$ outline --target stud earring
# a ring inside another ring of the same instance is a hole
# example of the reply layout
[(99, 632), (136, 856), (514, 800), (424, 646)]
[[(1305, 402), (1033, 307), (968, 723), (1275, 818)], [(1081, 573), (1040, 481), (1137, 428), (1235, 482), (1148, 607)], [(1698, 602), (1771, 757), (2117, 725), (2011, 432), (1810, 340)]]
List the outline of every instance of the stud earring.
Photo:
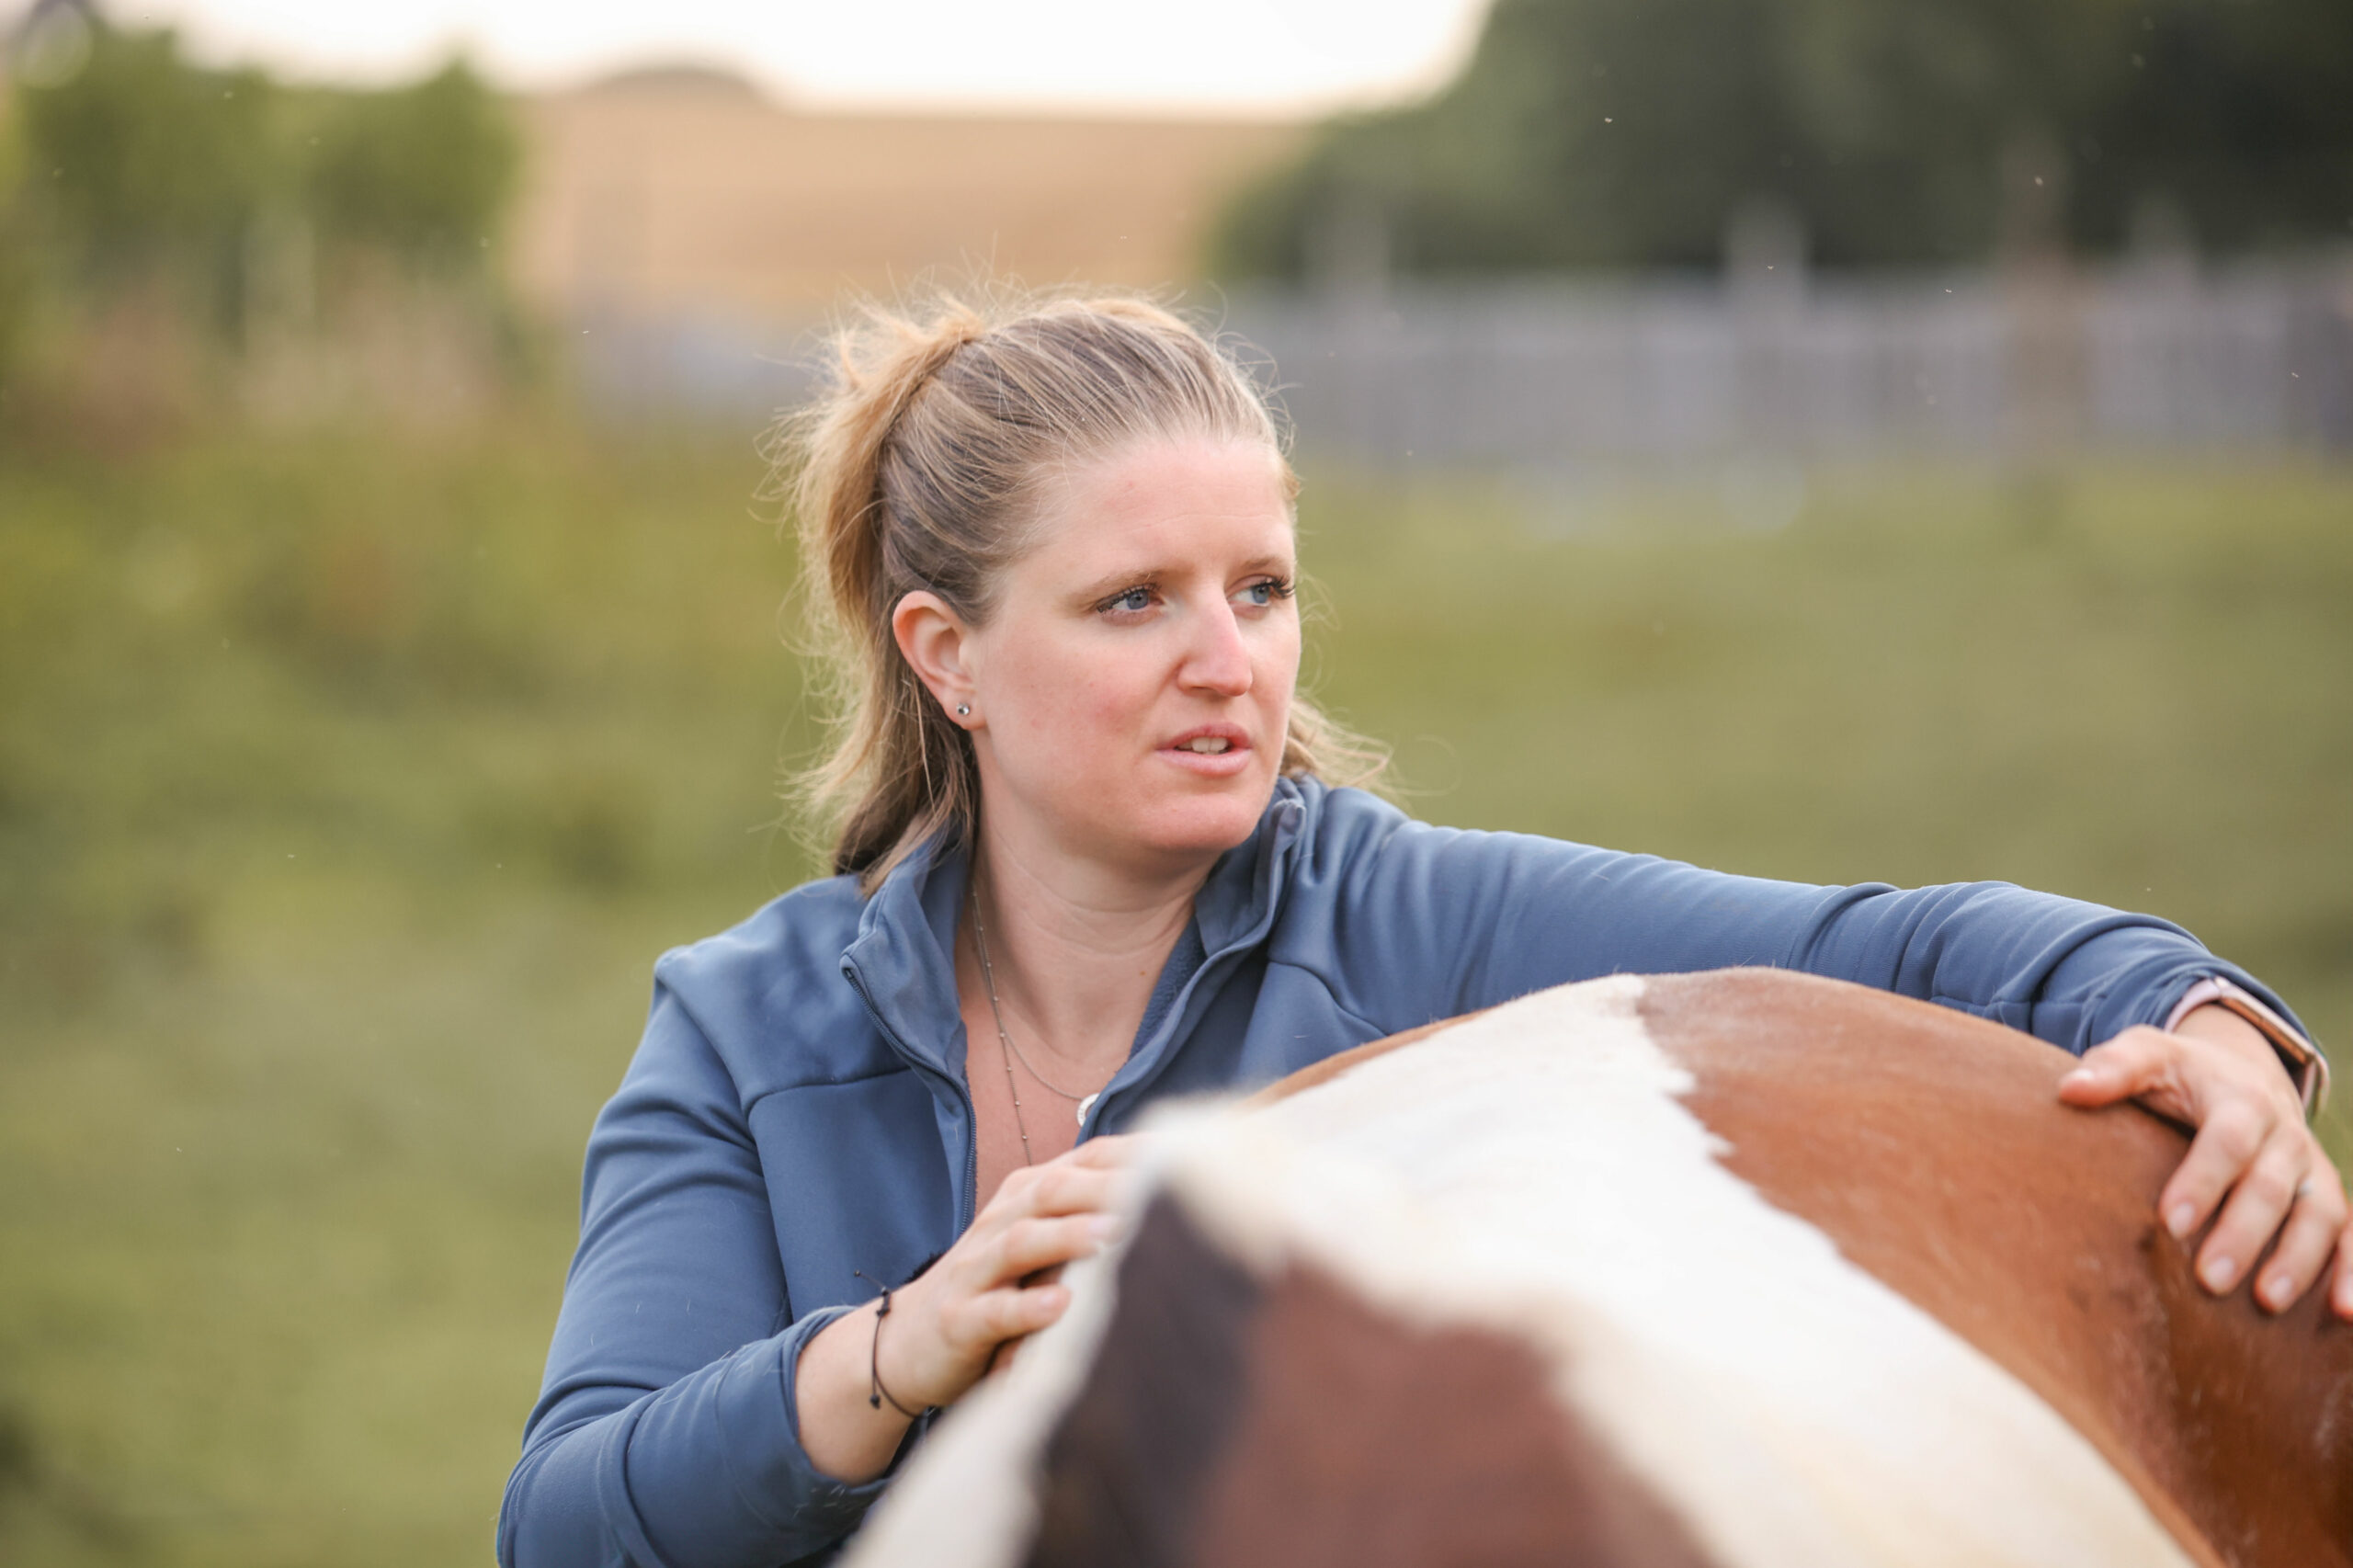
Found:
[(971, 707), (967, 704), (961, 703), (956, 706), (955, 712), (960, 717), (969, 717), (971, 713)]

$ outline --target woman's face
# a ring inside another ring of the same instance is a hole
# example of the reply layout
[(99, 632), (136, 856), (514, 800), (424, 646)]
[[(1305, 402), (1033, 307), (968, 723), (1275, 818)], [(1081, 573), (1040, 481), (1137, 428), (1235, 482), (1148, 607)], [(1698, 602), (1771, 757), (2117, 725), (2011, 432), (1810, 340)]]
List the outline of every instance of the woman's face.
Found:
[(1008, 571), (988, 625), (963, 636), (961, 653), (972, 691), (973, 737), (992, 838), (1007, 833), (1101, 861), (1159, 869), (1221, 853), (1248, 837), (1267, 804), (1280, 765), (1301, 651), (1293, 528), (1279, 458), (1262, 445), (1208, 439), (1145, 442), (1076, 467), (1050, 489), (1039, 540)]

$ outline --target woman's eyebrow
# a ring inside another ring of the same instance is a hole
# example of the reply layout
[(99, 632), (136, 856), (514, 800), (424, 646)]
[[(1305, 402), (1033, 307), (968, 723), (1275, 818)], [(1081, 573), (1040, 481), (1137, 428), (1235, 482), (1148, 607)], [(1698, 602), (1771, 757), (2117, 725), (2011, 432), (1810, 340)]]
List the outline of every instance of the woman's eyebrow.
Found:
[(1157, 586), (1168, 575), (1165, 568), (1144, 567), (1107, 574), (1075, 589), (1071, 596), (1074, 600), (1091, 603), (1131, 588)]
[[(1106, 574), (1072, 592), (1073, 600), (1091, 604), (1127, 589), (1159, 586), (1171, 576), (1181, 574), (1165, 566), (1150, 566)], [(1237, 564), (1235, 575), (1264, 573), (1289, 575), (1294, 569), (1290, 557), (1270, 553), (1253, 557)]]

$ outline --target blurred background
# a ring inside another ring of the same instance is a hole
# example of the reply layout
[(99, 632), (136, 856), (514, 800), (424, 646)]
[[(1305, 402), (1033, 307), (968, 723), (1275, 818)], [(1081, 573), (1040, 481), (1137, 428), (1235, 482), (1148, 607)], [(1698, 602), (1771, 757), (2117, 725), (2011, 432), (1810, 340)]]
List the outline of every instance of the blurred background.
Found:
[(1813, 881), (2006, 879), (2169, 915), (2279, 984), (2325, 1043), (2353, 1040), (2353, 7), (2329, 0), (1331, 0), (672, 5), (660, 14), (498, 0), (342, 8), (249, 0), (0, 3), (0, 1562), (73, 1564), (481, 1562), (561, 1291), (585, 1131), (634, 1046), (653, 961), (817, 870), (779, 784), (816, 737), (781, 627), (795, 565), (758, 449), (763, 426), (806, 386), (815, 330), (848, 294), (994, 275), (1160, 289), (1255, 347), (1296, 421), (1315, 688), (1396, 751), (1414, 810)]

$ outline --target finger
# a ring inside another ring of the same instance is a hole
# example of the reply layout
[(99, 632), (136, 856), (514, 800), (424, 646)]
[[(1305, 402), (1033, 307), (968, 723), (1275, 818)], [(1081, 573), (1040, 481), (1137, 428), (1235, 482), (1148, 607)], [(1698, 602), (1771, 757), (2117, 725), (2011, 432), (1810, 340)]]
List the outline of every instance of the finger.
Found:
[(2198, 1270), (2201, 1283), (2217, 1294), (2230, 1290), (2249, 1272), (2287, 1216), (2311, 1162), (2310, 1142), (2300, 1127), (2269, 1138), (2237, 1181), (2220, 1217), (2200, 1249)]
[(1056, 1217), (1101, 1211), (1114, 1206), (1125, 1173), (1104, 1169), (1038, 1167), (1017, 1186), (1009, 1176), (973, 1227), (984, 1234), (1033, 1217)]
[(2293, 1304), (2320, 1277), (2347, 1219), (2347, 1205), (2342, 1185), (2332, 1172), (2314, 1161), (2300, 1184), (2298, 1197), (2271, 1256), (2263, 1266), (2256, 1291), (2258, 1301), (2267, 1310), (2279, 1313)]
[(1027, 1289), (1006, 1287), (973, 1298), (960, 1315), (961, 1331), (973, 1346), (994, 1346), (1005, 1340), (1038, 1332), (1058, 1320), (1069, 1305), (1070, 1292), (1067, 1286), (1055, 1283)]
[(994, 1377), (1010, 1370), (1024, 1346), (1029, 1342), (1026, 1336), (1001, 1341), (992, 1352), (983, 1370), (983, 1378)]
[[(1010, 1369), (1023, 1346), (1029, 1342), (1028, 1335), (1000, 1341), (989, 1355), (983, 1369), (983, 1377), (992, 1376)], [(1057, 1265), (1025, 1278), (1021, 1282), (1025, 1290), (1034, 1294), (1038, 1287), (1059, 1282), (1063, 1266)]]
[(993, 1282), (1019, 1279), (1037, 1271), (1091, 1255), (1116, 1233), (1117, 1221), (1108, 1215), (1091, 1214), (1051, 1219), (1024, 1220), (1008, 1227), (999, 1241), (992, 1272)]
[(1031, 1212), (1044, 1217), (1098, 1211), (1113, 1207), (1130, 1177), (1124, 1170), (1114, 1168), (1090, 1168), (1074, 1166), (1044, 1171), (1033, 1190)]
[[(1036, 1332), (1058, 1320), (1070, 1303), (1069, 1288), (1056, 1283), (1028, 1290), (1009, 1286), (961, 1300), (940, 1316), (931, 1350), (895, 1336), (881, 1353), (885, 1361), (899, 1364), (901, 1370), (882, 1368), (888, 1388), (906, 1391), (901, 1398), (921, 1397), (926, 1404), (943, 1405), (953, 1402), (987, 1370), (1000, 1345)], [(928, 1379), (908, 1367), (910, 1358), (917, 1368), (929, 1369)]]
[[(2268, 1114), (2260, 1100), (2234, 1099), (2219, 1108), (2196, 1134), (2188, 1155), (2167, 1183), (2160, 1200), (2160, 1218), (2176, 1241), (2185, 1241), (2205, 1224), (2222, 1200), (2251, 1165), (2263, 1148), (2271, 1130)], [(2240, 1254), (2242, 1263), (2251, 1255)]]
[(1126, 1165), (1135, 1159), (1142, 1142), (1137, 1134), (1107, 1134), (1089, 1139), (1049, 1163), (1049, 1167), (1074, 1165), (1093, 1168), (1111, 1168)]
[[(2085, 1052), (2078, 1063), (2060, 1079), (2059, 1093), (2063, 1102), (2085, 1108), (2106, 1106), (2142, 1095), (2159, 1095), (2181, 1099), (2178, 1069), (2181, 1053), (2178, 1039), (2162, 1031), (2140, 1026)], [(2185, 1106), (2159, 1105), (2154, 1108), (2178, 1116)]]

